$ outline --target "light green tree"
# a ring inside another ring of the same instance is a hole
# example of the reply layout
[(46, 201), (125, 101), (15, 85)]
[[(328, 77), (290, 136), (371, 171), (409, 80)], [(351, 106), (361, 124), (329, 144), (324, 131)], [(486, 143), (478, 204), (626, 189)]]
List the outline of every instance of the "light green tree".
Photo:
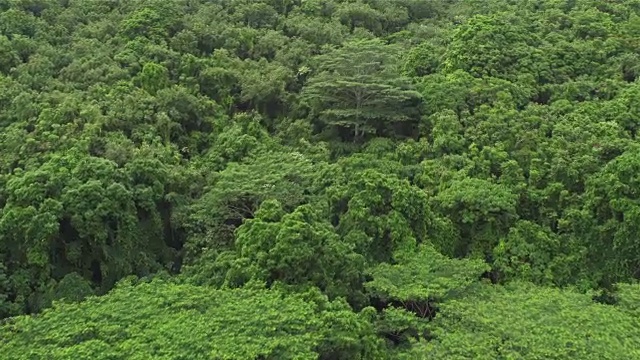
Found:
[(440, 305), (440, 311), (433, 323), (432, 334), (435, 340), (420, 343), (413, 348), (411, 354), (436, 359), (558, 359), (637, 359), (640, 355), (640, 328), (637, 318), (614, 306), (594, 303), (592, 296), (566, 290), (538, 287), (524, 283), (514, 283), (506, 287), (494, 286), (481, 286), (466, 297), (448, 301)]
[(315, 290), (302, 294), (287, 294), (277, 290), (267, 290), (255, 283), (249, 288), (220, 290), (190, 285), (179, 285), (158, 279), (140, 282), (129, 279), (121, 282), (114, 290), (102, 297), (92, 297), (81, 303), (58, 303), (38, 317), (25, 316), (14, 318), (0, 325), (0, 350), (6, 360), (87, 358), (98, 359), (139, 359), (151, 357), (162, 359), (315, 359), (322, 355), (317, 351), (340, 354), (349, 358), (379, 358), (379, 344), (366, 320), (351, 311), (345, 303), (338, 301), (330, 303)]

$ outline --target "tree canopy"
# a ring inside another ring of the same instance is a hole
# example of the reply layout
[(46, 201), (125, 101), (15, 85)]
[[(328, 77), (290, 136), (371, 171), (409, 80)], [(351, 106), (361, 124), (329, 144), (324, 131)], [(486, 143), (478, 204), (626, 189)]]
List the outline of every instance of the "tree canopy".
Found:
[(87, 1), (73, 0), (0, 0), (0, 357), (10, 359), (375, 359), (637, 359), (639, 355), (640, 259), (640, 156), (640, 3), (636, 0), (445, 0), (175, 0)]

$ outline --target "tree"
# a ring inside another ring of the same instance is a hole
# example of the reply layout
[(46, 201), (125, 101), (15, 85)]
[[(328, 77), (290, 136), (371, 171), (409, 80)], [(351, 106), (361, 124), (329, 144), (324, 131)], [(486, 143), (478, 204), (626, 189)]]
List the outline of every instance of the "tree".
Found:
[(355, 244), (357, 252), (364, 255), (370, 264), (391, 260), (394, 250), (403, 247), (408, 243), (425, 242), (429, 237), (429, 233), (436, 233), (440, 229), (433, 224), (433, 214), (428, 205), (428, 198), (422, 191), (405, 180), (375, 169), (347, 172), (345, 182), (340, 181), (339, 173), (334, 175), (338, 181), (327, 189), (327, 199), (331, 208), (332, 221), (336, 226), (339, 233), (348, 241)]
[[(204, 247), (217, 251), (233, 244), (235, 230), (242, 225), (244, 221), (253, 218), (260, 205), (267, 200), (278, 200), (287, 213), (310, 200), (313, 186), (319, 175), (319, 170), (325, 166), (321, 163), (316, 163), (299, 152), (278, 151), (274, 148), (269, 151), (262, 151), (252, 155), (240, 162), (229, 163), (224, 170), (212, 176), (207, 190), (188, 209), (188, 221), (186, 226), (192, 237), (186, 245), (190, 255), (198, 255)], [(234, 151), (233, 147), (248, 146), (257, 140), (246, 133), (234, 132), (220, 144), (228, 146), (225, 151)], [(216, 153), (213, 153), (209, 164), (214, 163)], [(268, 144), (268, 140), (263, 140), (263, 145)]]
[(503, 185), (493, 183), (489, 181), (475, 178), (465, 178), (461, 180), (454, 180), (433, 199), (436, 205), (444, 215), (451, 219), (460, 231), (460, 237), (455, 250), (455, 256), (466, 256), (471, 254), (483, 258), (489, 254), (498, 239), (507, 233), (517, 216), (515, 209), (516, 201), (516, 195)]
[(145, 90), (151, 94), (154, 95), (160, 90), (168, 86), (169, 85), (168, 70), (163, 66), (158, 64), (152, 63), (146, 63), (143, 67), (141, 72), (134, 78), (134, 82), (138, 84)]
[(548, 228), (526, 220), (520, 220), (510, 229), (508, 235), (502, 239), (493, 250), (494, 266), (500, 273), (501, 280), (506, 281), (516, 280), (527, 281), (541, 285), (551, 286), (555, 285), (562, 286), (573, 282), (576, 270), (580, 267), (584, 260), (582, 254), (582, 247), (570, 243)]
[(417, 123), (420, 113), (421, 96), (412, 89), (408, 80), (400, 75), (396, 67), (395, 48), (383, 44), (380, 40), (355, 40), (346, 43), (340, 48), (334, 48), (317, 57), (314, 73), (303, 90), (302, 96), (307, 101), (313, 112), (323, 123), (353, 130), (354, 142), (368, 133), (386, 133), (400, 122)]
[(329, 222), (322, 218), (323, 209), (309, 205), (298, 206), (292, 213), (285, 213), (278, 201), (270, 200), (264, 202), (253, 219), (248, 220), (236, 230), (234, 249), (220, 254), (212, 263), (210, 259), (199, 263), (188, 272), (193, 273), (192, 279), (200, 283), (223, 284), (234, 287), (241, 286), (254, 279), (268, 284), (281, 283), (291, 287), (292, 291), (303, 289), (314, 286), (320, 289), (332, 299), (345, 296), (352, 303), (362, 302), (361, 286), (364, 268), (364, 257), (356, 252), (354, 245), (340, 238)]
[(452, 42), (449, 46), (445, 58), (445, 67), (447, 71), (464, 70), (476, 77), (496, 77), (516, 81), (519, 75), (532, 74), (536, 79), (541, 78), (546, 70), (543, 55), (538, 47), (541, 41), (536, 32), (523, 23), (522, 16), (518, 17), (512, 14), (499, 13), (490, 15), (476, 15), (456, 30), (452, 37)]
[(439, 68), (441, 64), (441, 59), (443, 55), (443, 49), (434, 45), (429, 42), (424, 42), (419, 45), (410, 49), (404, 56), (404, 61), (402, 65), (403, 73), (411, 77), (419, 77), (429, 75), (435, 73)]
[(480, 276), (490, 268), (484, 261), (475, 259), (451, 259), (441, 254), (430, 244), (423, 244), (416, 247), (410, 246), (398, 249), (394, 254), (394, 264), (382, 263), (372, 268), (369, 273), (373, 280), (366, 283), (365, 285), (372, 295), (380, 297), (384, 302), (398, 301), (411, 310), (415, 311), (423, 318), (436, 315), (426, 313), (432, 309), (424, 307), (428, 301), (443, 302), (452, 294), (456, 294), (477, 282)]
[(640, 275), (640, 245), (635, 239), (635, 235), (640, 229), (640, 207), (638, 203), (639, 196), (636, 189), (640, 186), (640, 159), (637, 150), (631, 149), (609, 163), (587, 180), (584, 205), (582, 211), (576, 211), (570, 218), (577, 234), (583, 241), (589, 252), (589, 263), (599, 269), (599, 273), (605, 278), (607, 283), (630, 280)]
[[(185, 359), (317, 359), (320, 355), (317, 350), (340, 353), (349, 358), (357, 358), (362, 355), (375, 356), (378, 346), (371, 329), (359, 315), (352, 312), (341, 302), (329, 302), (316, 292), (290, 295), (276, 290), (266, 290), (254, 284), (251, 288), (217, 290), (212, 288), (176, 284), (159, 279), (138, 282), (129, 279), (121, 282), (113, 291), (102, 297), (92, 297), (81, 303), (58, 303), (38, 317), (16, 317), (0, 326), (0, 348), (6, 360), (21, 359), (26, 355), (32, 358), (60, 359), (89, 357), (93, 359), (132, 359), (150, 356), (160, 358)], [(348, 339), (349, 331), (353, 333), (354, 339)], [(344, 335), (345, 339), (337, 338), (338, 333)]]
[(452, 296), (458, 296), (476, 283), (482, 274), (489, 269), (489, 265), (480, 260), (451, 259), (441, 254), (430, 244), (421, 244), (416, 247), (411, 245), (395, 250), (393, 263), (381, 263), (371, 268), (367, 274), (373, 279), (365, 283), (365, 288), (375, 304), (384, 309), (376, 321), (380, 331), (395, 344), (405, 344), (416, 339), (428, 337), (428, 326), (427, 321), (437, 317), (438, 306)]
[[(91, 281), (94, 286), (107, 290), (121, 277), (134, 273), (143, 275), (157, 271), (174, 259), (174, 252), (169, 249), (173, 245), (164, 226), (170, 223), (170, 206), (172, 202), (166, 198), (173, 186), (179, 191), (178, 181), (170, 180), (181, 177), (173, 174), (166, 158), (161, 160), (144, 147), (133, 151), (131, 160), (121, 166), (110, 160), (86, 155), (76, 146), (63, 155), (51, 153), (43, 164), (16, 170), (6, 181), (3, 196), (4, 205), (0, 214), (0, 253), (5, 254), (4, 262), (8, 265), (12, 286), (8, 293), (28, 311), (38, 311), (41, 307), (39, 297), (47, 292), (51, 281), (60, 279), (74, 271)], [(27, 273), (31, 273), (32, 279), (20, 279)]]
[(435, 339), (429, 342), (423, 342), (411, 349), (414, 356), (420, 355), (435, 359), (495, 359), (499, 358), (552, 359), (634, 359), (640, 356), (640, 329), (636, 318), (616, 307), (594, 303), (591, 296), (566, 290), (538, 287), (524, 283), (515, 283), (508, 286), (480, 286), (474, 294), (441, 304), (438, 316), (434, 319), (432, 333)]

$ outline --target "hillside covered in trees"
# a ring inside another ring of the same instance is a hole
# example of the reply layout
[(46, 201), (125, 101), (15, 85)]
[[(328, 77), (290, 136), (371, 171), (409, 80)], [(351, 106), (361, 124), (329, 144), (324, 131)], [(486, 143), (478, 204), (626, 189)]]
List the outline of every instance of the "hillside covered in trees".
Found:
[(640, 0), (0, 0), (0, 359), (325, 359), (481, 359), (640, 360), (640, 140)]

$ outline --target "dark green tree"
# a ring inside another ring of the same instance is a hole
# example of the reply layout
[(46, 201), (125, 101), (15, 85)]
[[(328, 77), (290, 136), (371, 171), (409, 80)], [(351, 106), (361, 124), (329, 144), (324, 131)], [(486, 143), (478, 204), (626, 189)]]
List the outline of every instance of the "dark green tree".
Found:
[(358, 40), (346, 43), (340, 48), (330, 50), (317, 58), (313, 75), (308, 81), (303, 91), (303, 97), (307, 101), (313, 112), (323, 123), (348, 129), (352, 131), (354, 141), (372, 133), (387, 134), (401, 123), (416, 124), (420, 115), (421, 96), (413, 90), (408, 80), (399, 74), (394, 48), (383, 44), (380, 40)]

